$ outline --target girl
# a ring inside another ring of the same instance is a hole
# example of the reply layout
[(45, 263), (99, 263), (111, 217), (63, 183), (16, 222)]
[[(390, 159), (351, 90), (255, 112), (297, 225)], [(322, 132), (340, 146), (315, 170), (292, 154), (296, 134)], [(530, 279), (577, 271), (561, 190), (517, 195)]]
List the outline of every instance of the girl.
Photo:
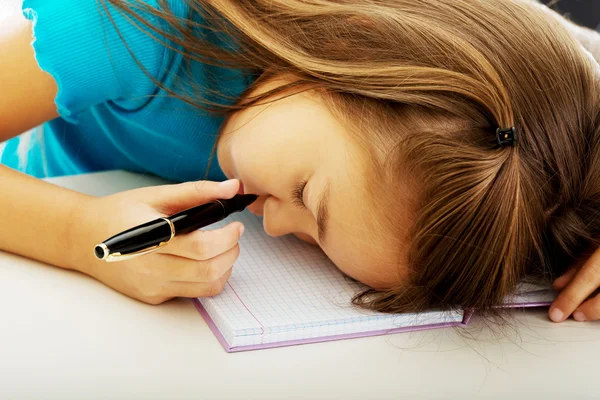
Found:
[[(6, 228), (0, 232), (0, 248), (64, 268), (77, 269), (130, 296), (155, 304), (176, 296), (212, 296), (221, 290), (239, 253), (238, 240), (244, 229), (238, 222), (214, 231), (199, 231), (179, 238), (159, 252), (112, 266), (95, 260), (91, 250), (98, 241), (134, 225), (240, 191), (261, 195), (251, 211), (264, 216), (264, 229), (271, 235), (293, 234), (319, 246), (344, 273), (372, 287), (355, 298), (356, 303), (385, 312), (417, 311), (432, 308), (474, 307), (489, 311), (524, 278), (556, 279), (556, 289), (564, 289), (549, 313), (554, 321), (564, 321), (577, 307), (576, 319), (600, 319), (600, 297), (584, 301), (600, 284), (597, 254), (579, 270), (566, 268), (596, 244), (600, 226), (600, 84), (598, 66), (557, 17), (527, 0), (145, 0), (24, 0), (23, 9), (28, 21), (17, 18), (2, 26), (0, 86), (0, 139), (6, 140), (42, 123), (42, 135), (9, 139), (2, 154), (0, 216)], [(152, 174), (183, 183), (95, 198), (52, 186), (37, 178), (119, 168)]]

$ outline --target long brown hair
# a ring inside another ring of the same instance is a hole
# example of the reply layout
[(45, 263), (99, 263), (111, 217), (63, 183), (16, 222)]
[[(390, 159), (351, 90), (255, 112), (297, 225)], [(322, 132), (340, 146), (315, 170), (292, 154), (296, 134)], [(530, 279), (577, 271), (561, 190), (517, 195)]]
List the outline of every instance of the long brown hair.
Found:
[[(210, 103), (204, 100), (210, 88), (200, 87), (193, 93), (164, 88), (187, 103), (218, 113), (229, 113), (264, 102), (282, 91), (317, 90), (369, 155), (374, 178), (369, 189), (374, 202), (392, 204), (407, 191), (415, 194), (409, 204), (398, 204), (397, 216), (389, 213), (381, 228), (389, 234), (410, 238), (409, 258), (398, 263), (409, 266), (409, 281), (389, 290), (368, 290), (355, 298), (355, 303), (388, 313), (466, 307), (491, 310), (524, 278), (554, 279), (599, 236), (600, 226), (600, 80), (593, 64), (567, 29), (524, 0), (186, 0), (191, 13), (186, 18), (176, 17), (162, 0), (156, 9), (123, 0), (106, 0), (135, 23), (190, 61), (241, 70), (259, 77), (255, 83), (284, 73), (296, 76), (294, 82), (261, 95)], [(497, 127), (515, 127), (519, 138), (516, 146), (497, 146), (495, 132)], [(401, 223), (408, 207), (414, 217), (409, 227)], [(161, 19), (161, 24), (151, 23), (147, 15)]]

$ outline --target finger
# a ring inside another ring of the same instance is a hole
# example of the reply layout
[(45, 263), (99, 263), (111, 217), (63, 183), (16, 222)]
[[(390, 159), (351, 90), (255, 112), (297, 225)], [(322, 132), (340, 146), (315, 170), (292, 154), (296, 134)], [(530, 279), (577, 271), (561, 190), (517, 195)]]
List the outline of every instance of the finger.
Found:
[(202, 181), (196, 181), (170, 185), (165, 185), (139, 189), (140, 200), (145, 202), (158, 209), (166, 214), (172, 214), (207, 202), (219, 198), (228, 199), (232, 197), (237, 193), (239, 186), (239, 182), (236, 178), (225, 182)]
[(588, 259), (592, 256), (596, 249), (591, 249), (583, 253), (578, 258), (568, 270), (561, 276), (554, 281), (553, 285), (553, 289), (558, 292), (562, 291), (572, 280), (576, 274), (582, 267)]
[(560, 322), (567, 318), (586, 298), (596, 290), (600, 284), (600, 251), (596, 251), (592, 256), (577, 273), (573, 279), (559, 295), (550, 308), (549, 315), (554, 322)]
[(598, 295), (584, 302), (573, 314), (574, 319), (581, 322), (586, 321), (592, 321), (600, 319), (600, 295)]
[(576, 274), (579, 270), (579, 268), (574, 267), (572, 268), (571, 268), (564, 274), (555, 280), (553, 284), (553, 289), (558, 292), (562, 291), (572, 280), (575, 276)]
[(160, 253), (174, 255), (194, 260), (207, 260), (215, 257), (234, 247), (239, 240), (243, 232), (244, 228), (243, 224), (239, 222), (233, 222), (224, 227), (213, 230), (198, 230), (185, 235), (177, 236), (170, 241), (169, 244), (160, 249)]
[(239, 245), (235, 245), (234, 247), (216, 257), (202, 261), (193, 261), (188, 259), (170, 255), (163, 256), (168, 258), (168, 269), (163, 278), (172, 282), (214, 282), (221, 278), (233, 265), (239, 256), (240, 250)]
[(219, 279), (213, 282), (205, 283), (181, 282), (171, 282), (166, 289), (167, 295), (171, 297), (183, 297), (187, 298), (208, 297), (216, 296), (217, 294), (221, 293), (227, 281), (230, 277), (232, 272), (232, 268), (225, 272)]

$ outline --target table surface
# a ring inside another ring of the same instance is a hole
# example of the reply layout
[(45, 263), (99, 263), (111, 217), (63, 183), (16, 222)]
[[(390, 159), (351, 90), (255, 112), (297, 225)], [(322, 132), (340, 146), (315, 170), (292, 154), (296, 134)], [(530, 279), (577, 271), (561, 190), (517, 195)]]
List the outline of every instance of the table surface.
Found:
[[(494, 327), (476, 317), (468, 327), (416, 332), (229, 354), (225, 352), (196, 310), (190, 300), (178, 299), (159, 306), (146, 305), (126, 297), (79, 273), (54, 268), (0, 251), (0, 398), (21, 399), (118, 399), (242, 398), (277, 399), (340, 398), (344, 399), (453, 398), (504, 398), (519, 393), (518, 398), (599, 398), (600, 394), (598, 361), (600, 353), (600, 324), (569, 321), (557, 325), (548, 321), (545, 309), (515, 311), (513, 323)], [(103, 195), (135, 187), (162, 183), (152, 178), (120, 171), (112, 171), (50, 180), (56, 184), (95, 195)]]

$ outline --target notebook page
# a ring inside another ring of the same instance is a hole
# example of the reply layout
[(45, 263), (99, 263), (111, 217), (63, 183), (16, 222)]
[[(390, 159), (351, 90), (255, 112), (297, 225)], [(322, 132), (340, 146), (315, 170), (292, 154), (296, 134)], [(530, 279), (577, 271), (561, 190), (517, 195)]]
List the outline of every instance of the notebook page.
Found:
[(463, 313), (443, 313), (435, 312), (415, 314), (391, 315), (362, 310), (350, 304), (351, 298), (365, 286), (349, 280), (337, 269), (319, 248), (303, 242), (292, 235), (276, 238), (266, 235), (262, 227), (262, 219), (246, 211), (235, 214), (215, 226), (223, 226), (233, 220), (243, 221), (246, 229), (240, 241), (241, 253), (233, 268), (232, 275), (221, 294), (212, 298), (198, 299), (230, 345), (238, 338), (238, 343), (251, 344), (275, 341), (386, 329), (404, 326), (422, 325), (443, 322), (461, 322)]

